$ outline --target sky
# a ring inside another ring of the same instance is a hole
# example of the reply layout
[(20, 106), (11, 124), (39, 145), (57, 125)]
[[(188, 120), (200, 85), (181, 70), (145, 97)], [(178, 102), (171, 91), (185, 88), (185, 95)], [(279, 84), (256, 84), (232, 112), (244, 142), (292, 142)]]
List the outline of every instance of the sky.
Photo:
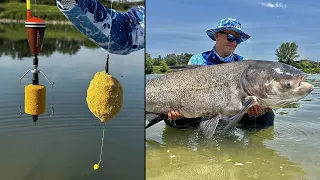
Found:
[(235, 52), (249, 59), (270, 60), (276, 60), (275, 51), (282, 43), (289, 42), (295, 42), (298, 46), (299, 59), (306, 58), (320, 62), (320, 43), (317, 38), (320, 34), (320, 1), (312, 0), (283, 0), (279, 1), (239, 0), (201, 0), (197, 1), (175, 0), (163, 0), (159, 1), (155, 0), (146, 0), (146, 52), (150, 53), (152, 57), (163, 56), (172, 53), (191, 53), (193, 54), (211, 50), (215, 42), (210, 39), (206, 34), (207, 29), (215, 28), (219, 20), (228, 17), (238, 19), (242, 25), (242, 30), (252, 36), (249, 40), (239, 45)]

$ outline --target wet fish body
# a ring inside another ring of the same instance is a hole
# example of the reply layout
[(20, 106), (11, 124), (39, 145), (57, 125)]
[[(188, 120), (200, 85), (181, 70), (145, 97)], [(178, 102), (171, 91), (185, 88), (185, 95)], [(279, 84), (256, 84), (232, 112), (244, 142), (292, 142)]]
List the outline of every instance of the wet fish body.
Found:
[(263, 107), (269, 107), (273, 109), (277, 109), (303, 98), (309, 94), (314, 88), (311, 84), (304, 82), (307, 76), (307, 74), (289, 65), (273, 61), (249, 60), (235, 62), (209, 66), (190, 66), (190, 69), (180, 71), (166, 74), (162, 76), (149, 80), (146, 85), (146, 112), (166, 115), (171, 110), (177, 110), (187, 118), (193, 118), (202, 117), (207, 120), (200, 123), (200, 128), (206, 137), (212, 137), (216, 127), (220, 119), (227, 119), (233, 122), (226, 128), (228, 129), (241, 119), (242, 115), (253, 105), (258, 104)]

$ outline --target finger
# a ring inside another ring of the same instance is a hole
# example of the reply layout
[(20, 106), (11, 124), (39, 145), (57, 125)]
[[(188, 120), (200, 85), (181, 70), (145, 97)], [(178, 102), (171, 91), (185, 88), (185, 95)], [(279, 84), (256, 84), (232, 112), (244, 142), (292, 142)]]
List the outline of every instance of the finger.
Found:
[(252, 107), (252, 110), (255, 115), (256, 113), (256, 105)]
[(168, 113), (168, 120), (172, 120), (172, 116), (170, 110)]
[(260, 106), (258, 106), (258, 110), (259, 112), (257, 113), (262, 114), (263, 112), (263, 108)]
[(253, 106), (252, 111), (253, 114), (256, 114), (256, 108), (257, 107)]
[(180, 115), (179, 111), (175, 111), (175, 117), (177, 121), (179, 119), (181, 114)]
[(179, 114), (179, 118), (183, 118), (184, 117), (180, 112)]
[(248, 109), (248, 114), (251, 115), (256, 115), (256, 105), (253, 106)]
[(257, 115), (261, 113), (261, 108), (258, 104), (255, 108), (255, 112)]
[(177, 118), (176, 112), (175, 111), (171, 111), (172, 116), (172, 120), (176, 120)]

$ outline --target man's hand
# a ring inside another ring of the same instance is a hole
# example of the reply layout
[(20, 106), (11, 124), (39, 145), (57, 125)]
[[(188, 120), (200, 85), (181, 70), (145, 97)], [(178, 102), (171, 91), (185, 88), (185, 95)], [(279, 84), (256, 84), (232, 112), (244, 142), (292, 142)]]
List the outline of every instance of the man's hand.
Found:
[(265, 108), (265, 109), (258, 105), (253, 105), (255, 106), (250, 107), (247, 112), (248, 115), (253, 116), (257, 116), (261, 115), (266, 112), (272, 110), (271, 108)]
[(169, 111), (168, 114), (168, 120), (176, 120), (184, 117), (183, 116), (183, 115), (177, 111)]

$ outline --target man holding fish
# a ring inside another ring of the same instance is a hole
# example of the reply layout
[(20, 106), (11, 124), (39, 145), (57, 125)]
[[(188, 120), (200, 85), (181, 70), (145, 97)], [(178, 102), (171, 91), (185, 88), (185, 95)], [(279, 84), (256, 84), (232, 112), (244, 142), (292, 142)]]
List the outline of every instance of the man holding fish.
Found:
[[(246, 59), (244, 57), (234, 53), (235, 50), (239, 44), (249, 39), (250, 35), (247, 34), (241, 30), (241, 23), (235, 19), (230, 18), (220, 19), (216, 28), (207, 30), (207, 34), (212, 40), (217, 42), (211, 50), (198, 54), (193, 55), (190, 59), (188, 65), (213, 65), (218, 64), (238, 61)], [(239, 123), (242, 124), (251, 125), (255, 124), (264, 127), (274, 126), (274, 112), (269, 108), (261, 108), (258, 104), (250, 108)], [(172, 127), (181, 128), (187, 127), (191, 125), (198, 125), (193, 123), (198, 119), (188, 118), (183, 118), (183, 115), (176, 111), (169, 111), (168, 114), (168, 120), (165, 120), (166, 124)]]
[[(132, 8), (126, 13), (120, 13), (105, 7), (96, 0), (57, 0), (58, 7), (61, 11), (73, 24), (76, 28), (94, 42), (111, 53), (117, 54), (126, 55), (144, 48), (144, 7), (140, 6)], [(237, 46), (251, 37), (241, 30), (241, 23), (235, 19), (229, 18), (219, 20), (217, 28), (207, 30), (207, 35), (216, 42), (212, 50), (201, 53), (192, 56), (188, 64), (193, 65), (201, 65), (206, 66), (238, 61), (244, 60), (246, 58), (234, 53)], [(274, 111), (270, 108), (263, 108), (257, 104), (248, 109), (242, 118), (239, 122), (241, 124), (254, 125), (254, 124), (266, 127), (272, 126), (274, 121)], [(188, 127), (191, 125), (199, 125), (198, 118), (186, 118), (177, 111), (170, 111), (168, 114), (168, 120), (165, 120), (166, 124), (172, 127), (181, 128)], [(110, 17), (112, 20), (112, 24), (110, 24)]]

